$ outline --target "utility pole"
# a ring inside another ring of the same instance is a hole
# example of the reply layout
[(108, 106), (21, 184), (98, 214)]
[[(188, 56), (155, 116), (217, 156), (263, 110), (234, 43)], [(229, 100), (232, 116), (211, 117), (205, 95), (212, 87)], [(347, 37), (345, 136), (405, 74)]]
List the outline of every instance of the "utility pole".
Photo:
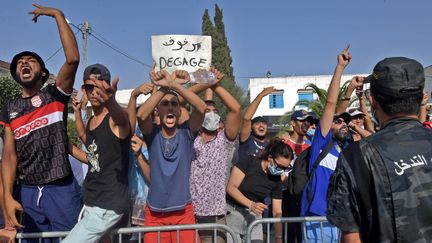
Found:
[(85, 21), (83, 25), (81, 27), (82, 36), (83, 42), (82, 41), (83, 48), (83, 52), (82, 53), (83, 55), (82, 66), (85, 68), (87, 65), (88, 58), (87, 60), (88, 54), (88, 37), (91, 33), (91, 27), (89, 22), (87, 21)]

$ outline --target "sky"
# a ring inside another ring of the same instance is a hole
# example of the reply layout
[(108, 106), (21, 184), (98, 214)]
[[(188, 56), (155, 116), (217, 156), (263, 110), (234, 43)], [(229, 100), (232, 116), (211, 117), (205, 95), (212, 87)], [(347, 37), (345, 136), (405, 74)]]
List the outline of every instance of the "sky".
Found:
[[(88, 42), (88, 64), (101, 63), (107, 66), (111, 71), (111, 75), (120, 77), (119, 89), (131, 89), (148, 80), (149, 68), (141, 63), (152, 65), (151, 50), (151, 36), (166, 34), (186, 34), (197, 35), (201, 34), (202, 15), (205, 9), (209, 9), (210, 17), (214, 18), (214, 7), (217, 3), (222, 10), (226, 33), (233, 60), (232, 64), (237, 82), (246, 89), (250, 78), (265, 76), (269, 70), (273, 77), (300, 75), (313, 75), (332, 74), (336, 61), (337, 54), (349, 43), (353, 58), (345, 73), (370, 73), (376, 63), (385, 57), (394, 56), (404, 56), (416, 59), (426, 67), (432, 64), (432, 44), (431, 18), (432, 0), (366, 0), (358, 1), (350, 0), (302, 1), (274, 0), (261, 1), (253, 0), (244, 1), (170, 0), (74, 0), (52, 1), (44, 0), (36, 3), (61, 9), (69, 21), (77, 26), (89, 20), (94, 35), (142, 63), (136, 62), (114, 51), (90, 35)], [(53, 19), (42, 15), (37, 23), (33, 23), (28, 12), (34, 9), (32, 1), (22, 0), (2, 0), (0, 11), (0, 59), (9, 62), (15, 54), (24, 50), (36, 51), (45, 60), (61, 47), (57, 28)], [(45, 63), (51, 73), (56, 74), (65, 60), (62, 50)], [(76, 78), (75, 87), (81, 86), (84, 67), (82, 60)], [(76, 35), (82, 58), (82, 34)]]

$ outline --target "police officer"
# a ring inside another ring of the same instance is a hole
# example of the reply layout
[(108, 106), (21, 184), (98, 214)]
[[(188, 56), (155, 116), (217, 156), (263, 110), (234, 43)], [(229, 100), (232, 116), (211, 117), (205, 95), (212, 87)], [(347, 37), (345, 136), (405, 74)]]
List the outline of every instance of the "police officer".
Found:
[(351, 145), (343, 151), (338, 160), (336, 169), (331, 179), (327, 197), (327, 218), (342, 231), (342, 242), (430, 242), (432, 238), (432, 175), (432, 132), (421, 124), (418, 119), (425, 79), (423, 68), (421, 64), (414, 60), (402, 57), (385, 58), (375, 66), (373, 74), (366, 78), (366, 82), (370, 82), (371, 92), (369, 99), (373, 115), (380, 123), (381, 131), (377, 133)]

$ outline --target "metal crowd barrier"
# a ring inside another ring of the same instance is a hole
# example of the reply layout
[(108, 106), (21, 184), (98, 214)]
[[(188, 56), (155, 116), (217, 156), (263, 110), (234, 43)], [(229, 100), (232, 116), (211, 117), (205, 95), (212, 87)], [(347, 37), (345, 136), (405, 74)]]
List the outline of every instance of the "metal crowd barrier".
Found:
[[(239, 243), (236, 238), (233, 230), (226, 225), (222, 224), (207, 223), (209, 224), (199, 224), (181, 225), (163, 226), (141, 227), (134, 227), (122, 228), (109, 232), (112, 234), (118, 235), (118, 242), (121, 243), (123, 242), (122, 236), (125, 234), (129, 234), (138, 233), (138, 243), (142, 243), (143, 233), (150, 232), (158, 232), (158, 243), (160, 243), (160, 233), (168, 231), (176, 231), (177, 235), (177, 243), (181, 243), (179, 241), (179, 237), (180, 231), (185, 230), (195, 230), (195, 242), (198, 243), (198, 230), (208, 230), (210, 229), (214, 231), (215, 240), (218, 230), (225, 231), (231, 238), (233, 243)], [(29, 233), (18, 233), (16, 237), (19, 243), (21, 243), (23, 239), (39, 239), (39, 242), (42, 243), (43, 239), (52, 238), (58, 238), (61, 242), (61, 239), (65, 238), (69, 232), (65, 231), (57, 232), (51, 232)]]
[(251, 223), (247, 229), (246, 240), (247, 243), (251, 243), (251, 235), (253, 228), (257, 226), (259, 224), (267, 224), (267, 235), (266, 242), (269, 243), (271, 242), (270, 225), (271, 224), (279, 223), (283, 223), (284, 228), (283, 226), (284, 237), (283, 242), (287, 242), (288, 224), (289, 223), (302, 223), (303, 232), (303, 236), (305, 240), (306, 238), (306, 232), (304, 222), (318, 222), (320, 223), (321, 239), (324, 239), (323, 232), (323, 222), (327, 222), (327, 221), (326, 217), (286, 217), (284, 218), (265, 218), (256, 220)]

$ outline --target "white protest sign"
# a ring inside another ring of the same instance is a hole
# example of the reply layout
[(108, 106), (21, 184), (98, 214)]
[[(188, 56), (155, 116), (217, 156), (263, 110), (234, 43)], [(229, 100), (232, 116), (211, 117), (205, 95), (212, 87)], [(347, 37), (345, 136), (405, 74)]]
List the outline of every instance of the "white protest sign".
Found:
[(189, 72), (193, 72), (199, 69), (209, 69), (211, 64), (212, 52), (211, 36), (185, 35), (159, 35), (157, 36), (152, 36), (152, 57), (155, 64), (155, 70), (158, 71), (163, 69), (171, 73), (175, 70), (184, 70)]

